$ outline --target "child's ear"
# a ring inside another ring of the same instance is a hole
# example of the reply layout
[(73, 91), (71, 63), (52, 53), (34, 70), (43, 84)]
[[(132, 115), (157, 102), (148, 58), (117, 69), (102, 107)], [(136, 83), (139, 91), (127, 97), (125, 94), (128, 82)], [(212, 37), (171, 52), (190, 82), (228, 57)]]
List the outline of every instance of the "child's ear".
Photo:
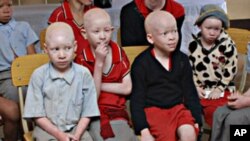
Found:
[(86, 30), (84, 27), (82, 30), (81, 28), (81, 33), (84, 38), (87, 39)]
[(75, 40), (73, 44), (74, 48), (74, 52), (76, 52), (78, 46), (77, 45), (77, 41)]
[(48, 44), (44, 43), (44, 52), (47, 53), (48, 53), (47, 45)]
[(152, 35), (153, 34), (148, 34), (146, 35), (147, 41), (151, 44), (155, 43), (154, 42)]

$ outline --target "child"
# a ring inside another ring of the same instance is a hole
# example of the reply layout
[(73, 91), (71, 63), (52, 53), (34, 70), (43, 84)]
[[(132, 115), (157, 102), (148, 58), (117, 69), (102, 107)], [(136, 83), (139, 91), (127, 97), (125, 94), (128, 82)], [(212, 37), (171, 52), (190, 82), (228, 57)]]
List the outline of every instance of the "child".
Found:
[(6, 108), (14, 107), (18, 107), (17, 101), (18, 103), (18, 95), (17, 88), (12, 84), (11, 73), (11, 66), (12, 62), (15, 58), (19, 56), (23, 56), (28, 54), (32, 54), (36, 53), (34, 45), (38, 42), (38, 37), (27, 22), (18, 22), (12, 17), (13, 13), (12, 0), (0, 0), (0, 96), (3, 101), (8, 101), (9, 105), (1, 102), (0, 116), (2, 116), (4, 122), (9, 122), (4, 124), (4, 132), (5, 140), (10, 141), (17, 141), (17, 137), (18, 125), (17, 123), (19, 119), (19, 112), (18, 108), (11, 108), (11, 111), (7, 111)]
[(61, 22), (57, 22), (52, 24), (47, 28), (45, 40), (45, 52), (48, 54), (51, 61), (35, 70), (31, 78), (29, 85), (25, 103), (24, 118), (30, 119), (34, 119), (36, 126), (33, 133), (33, 137), (38, 141), (46, 141), (55, 139), (61, 141), (65, 140), (82, 141), (92, 141), (92, 139), (86, 130), (91, 118), (99, 115), (98, 105), (97, 105), (95, 85), (92, 77), (88, 69), (72, 62), (76, 45), (72, 28), (68, 24)]
[(125, 109), (126, 97), (130, 94), (132, 85), (129, 70), (130, 65), (127, 57), (124, 51), (115, 43), (111, 41), (112, 32), (114, 28), (112, 26), (110, 17), (106, 11), (102, 9), (98, 8), (93, 8), (85, 13), (84, 18), (84, 24), (85, 28), (83, 32), (86, 39), (89, 41), (87, 46), (83, 49), (81, 58), (83, 58), (79, 63), (89, 68), (94, 78), (97, 90), (98, 96), (98, 103), (101, 114), (100, 118), (92, 121), (90, 127), (90, 133), (95, 141), (101, 141), (105, 140), (114, 141), (134, 141), (138, 139), (133, 133), (128, 123), (128, 115)]
[(144, 22), (147, 15), (153, 11), (160, 10), (162, 10), (170, 12), (175, 18), (177, 22), (179, 37), (180, 38), (179, 42), (180, 44), (181, 38), (181, 28), (185, 17), (185, 13), (184, 8), (182, 5), (177, 2), (173, 0), (132, 0), (131, 2), (122, 7), (120, 18), (121, 36), (121, 42), (122, 46), (141, 45), (147, 45), (149, 44), (146, 38), (146, 32), (144, 28)]
[(131, 72), (132, 82), (133, 84), (131, 98), (131, 105), (130, 105), (133, 124), (134, 124), (136, 134), (140, 134), (142, 141), (195, 141), (199, 130), (198, 124), (201, 125), (201, 108), (196, 90), (192, 78), (192, 71), (186, 55), (177, 50), (178, 36), (176, 21), (174, 17), (168, 12), (159, 10), (153, 12), (148, 15), (145, 21), (145, 27), (147, 34), (147, 39), (152, 45), (138, 56), (136, 58), (132, 66)]
[(237, 72), (237, 50), (234, 43), (229, 36), (224, 30), (228, 28), (229, 24), (229, 20), (226, 14), (222, 9), (215, 5), (206, 5), (201, 8), (200, 15), (195, 23), (201, 30), (196, 37), (194, 36), (194, 40), (190, 43), (189, 48), (190, 53), (189, 58), (193, 71), (193, 78), (200, 98), (205, 120), (208, 125), (212, 126), (212, 121), (213, 113), (217, 107), (224, 105), (227, 101), (227, 97), (230, 93), (234, 91), (234, 87), (232, 81)]
[[(65, 22), (69, 24), (72, 28), (73, 29), (75, 38), (77, 42), (77, 49), (76, 54), (78, 54), (81, 52), (82, 48), (84, 48), (86, 41), (82, 35), (83, 25), (83, 16), (86, 11), (93, 7), (93, 0), (64, 0), (61, 6), (54, 10), (50, 16), (48, 20), (48, 23), (51, 24), (51, 23), (60, 21), (61, 22)], [(81, 58), (75, 58), (77, 60)]]
[(243, 94), (242, 94), (238, 92), (232, 93), (228, 98), (228, 102), (225, 106), (217, 108), (217, 109), (214, 113), (213, 127), (212, 130), (211, 141), (229, 141), (232, 133), (230, 135), (230, 125), (249, 125), (250, 123), (250, 113), (249, 115), (250, 107), (250, 88)]

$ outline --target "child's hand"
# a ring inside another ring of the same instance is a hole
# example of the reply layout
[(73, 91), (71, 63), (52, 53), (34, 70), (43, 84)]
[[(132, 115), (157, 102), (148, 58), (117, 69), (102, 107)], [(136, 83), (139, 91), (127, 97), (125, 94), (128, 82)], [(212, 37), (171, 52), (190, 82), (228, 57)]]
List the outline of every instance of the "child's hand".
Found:
[(231, 108), (235, 109), (239, 109), (245, 107), (245, 102), (246, 104), (245, 100), (245, 96), (244, 96), (238, 92), (234, 92), (236, 93), (232, 93), (229, 97), (228, 95), (228, 106)]
[(216, 88), (215, 89), (214, 88), (208, 96), (208, 99), (219, 99), (221, 97), (221, 93), (222, 93), (220, 89)]
[(105, 59), (108, 53), (108, 48), (106, 44), (102, 43), (98, 45), (95, 50), (96, 61), (100, 61), (104, 62)]
[(78, 140), (77, 140), (75, 136), (74, 135), (62, 132), (61, 132), (59, 136), (58, 135), (58, 140), (61, 141), (80, 141)]
[(205, 97), (205, 93), (204, 89), (200, 87), (196, 87), (198, 95), (200, 99), (204, 99)]

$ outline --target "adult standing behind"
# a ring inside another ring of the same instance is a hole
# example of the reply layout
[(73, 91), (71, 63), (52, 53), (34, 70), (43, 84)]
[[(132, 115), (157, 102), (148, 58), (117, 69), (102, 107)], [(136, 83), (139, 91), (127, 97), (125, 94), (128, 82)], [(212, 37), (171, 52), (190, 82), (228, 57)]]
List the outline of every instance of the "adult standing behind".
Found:
[[(83, 16), (86, 11), (93, 7), (93, 3), (92, 5), (93, 0), (64, 0), (64, 1), (61, 6), (55, 9), (50, 16), (48, 20), (48, 22), (49, 24), (60, 21), (61, 22), (65, 22), (69, 24), (72, 28), (74, 32), (75, 39), (77, 42), (77, 49), (76, 54), (79, 54), (84, 46), (85, 46), (86, 40), (82, 35), (83, 25)], [(79, 56), (81, 55), (76, 55)]]
[(141, 45), (147, 45), (149, 44), (146, 38), (146, 33), (144, 27), (144, 21), (147, 16), (150, 12), (158, 10), (162, 10), (170, 12), (175, 18), (177, 22), (177, 26), (179, 35), (179, 43), (178, 41), (179, 45), (181, 41), (181, 29), (184, 19), (185, 15), (183, 6), (173, 0), (134, 0), (123, 7), (122, 8), (120, 18), (121, 38), (121, 42), (122, 46)]

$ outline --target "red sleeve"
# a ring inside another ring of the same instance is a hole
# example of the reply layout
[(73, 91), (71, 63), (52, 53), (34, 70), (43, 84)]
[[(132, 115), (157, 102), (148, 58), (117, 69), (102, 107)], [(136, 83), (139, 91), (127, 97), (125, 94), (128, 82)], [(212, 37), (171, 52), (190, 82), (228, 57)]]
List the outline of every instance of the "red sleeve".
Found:
[(48, 20), (49, 25), (50, 24), (58, 21), (65, 21), (65, 16), (64, 15), (63, 8), (61, 7), (59, 7), (55, 9), (50, 16)]
[(121, 73), (124, 78), (130, 71), (130, 63), (128, 58), (124, 50), (122, 48), (121, 50), (122, 62), (123, 66), (122, 73)]
[(180, 4), (172, 0), (167, 0), (166, 11), (170, 12), (175, 18), (178, 18), (185, 15), (185, 11), (183, 6)]

